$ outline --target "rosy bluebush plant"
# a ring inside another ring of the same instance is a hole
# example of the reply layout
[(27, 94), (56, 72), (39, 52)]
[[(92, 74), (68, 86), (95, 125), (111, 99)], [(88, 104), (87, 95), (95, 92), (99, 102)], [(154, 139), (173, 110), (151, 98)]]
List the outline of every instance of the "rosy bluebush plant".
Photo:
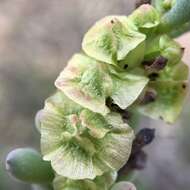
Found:
[[(161, 119), (169, 123), (175, 122), (181, 112), (183, 104), (187, 91), (188, 67), (182, 60), (184, 49), (166, 33), (159, 32), (159, 28), (162, 23), (162, 17), (163, 11), (159, 11), (149, 4), (146, 4), (141, 6), (130, 15), (128, 17), (115, 15), (106, 17), (97, 22), (86, 34), (82, 42), (82, 50), (71, 58), (67, 65), (57, 78), (55, 84), (57, 91), (45, 101), (45, 107), (36, 115), (36, 124), (41, 134), (41, 150), (44, 160), (50, 162), (55, 176), (53, 184), (55, 190), (96, 190), (123, 189), (123, 187), (131, 189), (136, 189), (133, 185), (127, 182), (121, 182), (113, 185), (116, 181), (117, 177), (117, 173), (127, 162), (130, 156), (133, 143), (135, 137), (133, 129), (127, 123), (123, 118), (123, 114), (129, 110), (133, 112), (138, 112), (154, 119)], [(162, 9), (169, 9), (166, 1)]]

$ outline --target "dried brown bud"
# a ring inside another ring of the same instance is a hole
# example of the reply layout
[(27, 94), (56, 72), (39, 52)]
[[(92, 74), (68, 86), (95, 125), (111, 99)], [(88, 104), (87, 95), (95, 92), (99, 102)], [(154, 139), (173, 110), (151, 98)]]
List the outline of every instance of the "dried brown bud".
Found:
[(159, 74), (157, 73), (152, 73), (148, 75), (148, 76), (151, 81), (155, 81), (159, 76)]
[(185, 48), (183, 46), (181, 49), (182, 54), (184, 54), (185, 50)]
[(132, 154), (136, 154), (135, 153), (140, 151), (143, 147), (151, 143), (155, 137), (155, 129), (145, 128), (143, 129), (141, 129), (137, 134), (135, 139), (133, 143), (132, 150)]
[(140, 99), (140, 104), (143, 104), (144, 105), (155, 101), (157, 96), (157, 92), (153, 89), (149, 88), (151, 89), (146, 90), (143, 97)]
[(158, 56), (160, 57), (157, 57), (151, 66), (152, 67), (157, 70), (161, 70), (164, 69), (168, 61), (168, 59), (162, 56)]
[(141, 149), (145, 146), (151, 143), (155, 137), (155, 129), (145, 128), (143, 129), (141, 129), (137, 134), (135, 139), (133, 143), (132, 150), (130, 157), (126, 164), (119, 170), (118, 175), (121, 176), (127, 175), (130, 171), (134, 169), (141, 170), (145, 168), (146, 167), (147, 159), (147, 154)]
[(128, 121), (131, 117), (131, 113), (128, 111), (126, 110), (122, 113), (121, 113), (123, 121), (125, 122), (129, 122)]
[(144, 61), (143, 63), (145, 70), (149, 73), (157, 72), (165, 68), (166, 64), (167, 66), (168, 59), (162, 56), (160, 56), (155, 59), (156, 60), (150, 61), (152, 60), (148, 61)]
[(106, 100), (106, 105), (110, 110), (114, 112), (122, 113), (125, 111), (121, 109), (118, 105), (114, 104), (113, 100), (111, 99), (113, 98), (108, 97)]
[(118, 105), (114, 104), (112, 99), (109, 97), (106, 99), (106, 104), (111, 111), (115, 112), (120, 113), (124, 122), (127, 122), (131, 117), (131, 113), (129, 112), (125, 109), (124, 110), (119, 107)]

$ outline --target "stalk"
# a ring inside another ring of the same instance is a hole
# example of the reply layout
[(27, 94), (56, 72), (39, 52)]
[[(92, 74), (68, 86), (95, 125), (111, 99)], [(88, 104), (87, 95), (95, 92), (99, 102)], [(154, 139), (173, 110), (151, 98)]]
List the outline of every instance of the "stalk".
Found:
[(160, 32), (162, 33), (171, 31), (184, 24), (190, 20), (190, 0), (176, 0), (176, 3), (174, 7), (163, 16), (160, 27)]

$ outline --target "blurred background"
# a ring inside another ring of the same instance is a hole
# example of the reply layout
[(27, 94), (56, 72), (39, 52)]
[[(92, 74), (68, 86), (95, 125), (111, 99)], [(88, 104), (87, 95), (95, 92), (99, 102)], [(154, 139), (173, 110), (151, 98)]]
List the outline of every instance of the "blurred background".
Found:
[[(39, 142), (40, 137), (34, 126), (34, 117), (36, 112), (43, 107), (44, 100), (55, 90), (54, 85), (54, 81), (73, 53), (79, 52), (83, 35), (95, 21), (107, 15), (114, 14), (121, 14), (128, 15), (134, 8), (134, 0), (95, 0), (91, 1), (83, 0), (54, 0), (50, 1), (44, 0), (0, 0), (0, 109), (0, 190), (31, 190), (31, 186), (14, 180), (6, 174), (4, 163), (5, 155), (11, 150), (18, 147), (33, 147), (39, 150)], [(190, 97), (188, 97), (183, 114), (174, 126), (170, 126), (158, 121), (152, 121), (146, 118), (140, 123), (141, 127), (151, 127), (156, 128), (156, 138), (152, 144), (145, 149), (149, 156), (146, 169), (138, 173), (138, 182), (139, 190), (167, 190), (190, 190), (190, 143), (189, 139), (190, 133), (190, 102), (189, 104)], [(186, 49), (184, 59), (190, 65), (190, 35), (188, 33), (177, 39)]]

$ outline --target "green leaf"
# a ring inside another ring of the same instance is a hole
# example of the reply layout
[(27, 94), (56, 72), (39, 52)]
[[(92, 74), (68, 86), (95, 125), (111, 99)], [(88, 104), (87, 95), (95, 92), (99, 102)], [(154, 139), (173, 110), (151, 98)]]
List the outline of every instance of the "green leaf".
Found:
[(104, 176), (97, 177), (93, 180), (87, 180), (89, 179), (81, 180), (73, 180), (66, 178), (65, 178), (61, 176), (57, 176), (54, 181), (54, 189), (57, 190), (93, 190), (109, 190), (109, 189), (115, 181), (117, 176), (117, 173), (115, 172), (111, 172), (103, 175)]
[[(78, 109), (78, 111), (75, 110), (69, 115), (63, 113), (67, 113), (67, 107), (64, 106), (65, 102), (70, 105), (74, 103), (61, 92), (58, 92), (50, 98), (49, 98), (45, 105), (41, 119), (41, 144), (42, 154), (44, 155), (44, 159), (50, 161), (54, 170), (60, 175), (72, 179), (92, 179), (105, 173), (106, 172), (120, 169), (125, 164), (129, 157), (134, 136), (132, 129), (128, 125), (123, 123), (120, 115), (116, 113), (110, 113), (104, 117), (100, 114), (94, 113), (86, 109)], [(65, 100), (63, 102), (57, 101), (57, 97), (60, 100)], [(75, 103), (77, 108), (78, 105)]]
[(155, 8), (148, 4), (144, 4), (134, 11), (133, 12), (129, 17), (129, 19), (138, 27), (141, 32), (145, 32), (145, 34), (148, 30), (146, 29), (149, 29), (154, 28), (158, 26), (160, 22), (160, 16), (158, 12)]
[(178, 117), (181, 112), (183, 105), (184, 100), (187, 93), (187, 86), (186, 82), (182, 81), (173, 81), (169, 80), (171, 81), (164, 81), (150, 82), (149, 87), (156, 90), (157, 94), (156, 101), (145, 105), (141, 105), (137, 108), (141, 113), (154, 119), (162, 119), (167, 122), (169, 123), (173, 123)]
[(128, 182), (118, 182), (120, 183), (116, 183), (111, 189), (112, 190), (136, 190), (136, 188), (132, 183)]
[(30, 183), (47, 183), (52, 181), (54, 177), (54, 173), (49, 162), (46, 162), (42, 159), (40, 154), (36, 151), (32, 149), (28, 148), (20, 148), (14, 150), (8, 154), (6, 161), (6, 166), (7, 170), (11, 173), (11, 175), (20, 180)]
[[(119, 61), (124, 60), (131, 51), (136, 51), (136, 48), (142, 43), (144, 43), (146, 36), (136, 31), (136, 29), (131, 22), (127, 20), (127, 17), (121, 16), (109, 16), (99, 21), (88, 31), (83, 40), (82, 47), (86, 54), (98, 60), (109, 64), (113, 64), (117, 65), (117, 61)], [(137, 55), (135, 56), (138, 56), (142, 57), (142, 55)], [(143, 50), (142, 53), (143, 55)]]

